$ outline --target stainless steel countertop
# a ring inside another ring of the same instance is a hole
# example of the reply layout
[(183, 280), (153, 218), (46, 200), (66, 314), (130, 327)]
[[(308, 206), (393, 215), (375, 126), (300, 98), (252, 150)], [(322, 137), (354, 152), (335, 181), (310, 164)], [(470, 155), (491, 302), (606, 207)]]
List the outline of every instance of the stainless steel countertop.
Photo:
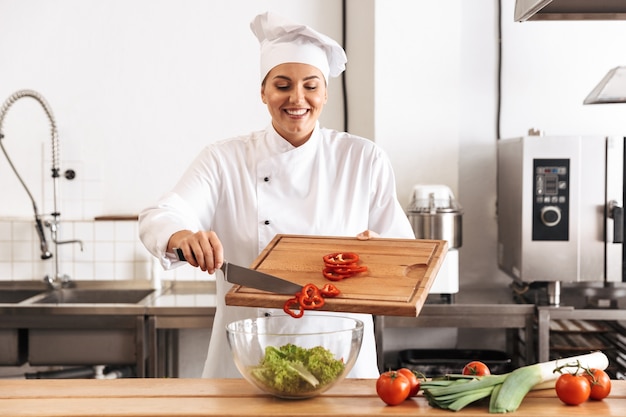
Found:
[(214, 315), (217, 303), (216, 286), (215, 281), (173, 281), (166, 284), (162, 290), (152, 298), (146, 306), (146, 315)]

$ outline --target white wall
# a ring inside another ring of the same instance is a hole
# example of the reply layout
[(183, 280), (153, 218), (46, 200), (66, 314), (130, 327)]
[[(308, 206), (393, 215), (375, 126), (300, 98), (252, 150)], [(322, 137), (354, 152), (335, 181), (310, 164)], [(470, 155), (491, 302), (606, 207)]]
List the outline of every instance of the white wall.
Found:
[[(62, 180), (62, 214), (65, 219), (91, 219), (94, 215), (135, 213), (166, 191), (205, 143), (265, 126), (269, 119), (259, 99), (257, 42), (247, 26), (256, 13), (270, 9), (309, 24), (339, 39), (341, 1), (243, 0), (229, 1), (175, 0), (0, 0), (0, 99), (21, 88), (34, 88), (46, 97), (54, 110), (60, 134), (62, 169), (75, 168), (79, 177), (72, 182)], [(504, 285), (509, 281), (497, 270), (495, 200), (497, 1), (350, 0), (348, 51), (356, 51), (348, 66), (351, 131), (370, 137), (387, 150), (396, 169), (399, 199), (406, 206), (413, 183), (444, 183), (451, 186), (465, 209), (461, 266), (461, 285)], [(612, 66), (625, 65), (626, 22), (513, 22), (514, 0), (502, 0), (503, 56), (502, 137), (522, 135), (532, 126), (550, 133), (623, 133), (626, 129), (625, 105), (582, 106), (583, 98)], [(4, 122), (5, 145), (45, 211), (50, 211), (49, 160), (49, 127), (38, 106), (21, 99), (9, 112)], [(31, 217), (31, 205), (4, 160), (0, 157), (0, 181), (4, 194), (0, 217)], [(331, 101), (322, 118), (325, 126), (343, 128), (339, 82), (331, 84)]]
[(448, 0), (444, 6), (438, 2), (409, 2), (401, 0), (376, 2), (375, 76), (375, 140), (389, 152), (398, 172), (398, 186), (400, 199), (406, 204), (413, 185), (417, 182), (424, 184), (446, 184), (456, 190), (458, 174), (459, 105), (460, 31), (460, 1)]
[[(17, 89), (32, 88), (45, 97), (54, 111), (60, 136), (62, 169), (75, 168), (78, 176), (74, 182), (62, 181), (64, 218), (88, 218), (104, 214), (136, 213), (171, 187), (187, 165), (204, 145), (216, 140), (265, 127), (270, 119), (260, 100), (260, 81), (258, 69), (258, 42), (248, 27), (252, 18), (261, 11), (272, 10), (316, 27), (340, 40), (341, 3), (337, 1), (296, 2), (285, 0), (239, 0), (235, 1), (169, 0), (53, 0), (0, 0), (0, 96), (2, 101)], [(42, 148), (49, 161), (49, 126), (38, 105), (23, 98), (10, 109), (4, 122), (5, 146), (44, 211), (51, 211), (51, 195), (41, 189), (42, 178), (48, 181), (50, 164), (41, 162)], [(29, 216), (32, 211), (24, 193), (4, 161), (0, 166), (0, 174), (5, 192), (15, 197), (3, 203), (0, 216)], [(337, 91), (323, 114), (325, 125), (342, 129), (340, 88), (331, 84), (331, 89)]]

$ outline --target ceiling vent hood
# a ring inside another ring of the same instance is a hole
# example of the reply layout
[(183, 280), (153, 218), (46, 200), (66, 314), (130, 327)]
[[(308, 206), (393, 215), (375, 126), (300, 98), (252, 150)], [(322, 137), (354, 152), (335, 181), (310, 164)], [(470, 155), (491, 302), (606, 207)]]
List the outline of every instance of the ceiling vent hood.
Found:
[(626, 0), (516, 0), (514, 18), (516, 22), (547, 20), (626, 20)]

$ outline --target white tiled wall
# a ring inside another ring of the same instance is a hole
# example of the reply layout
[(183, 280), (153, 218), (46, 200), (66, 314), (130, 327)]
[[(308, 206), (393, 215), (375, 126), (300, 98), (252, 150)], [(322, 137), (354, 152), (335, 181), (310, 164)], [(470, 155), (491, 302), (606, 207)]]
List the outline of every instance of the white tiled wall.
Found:
[[(32, 178), (26, 181), (30, 191), (40, 203), (38, 210), (48, 221), (55, 210), (62, 213), (58, 230), (58, 241), (80, 240), (82, 244), (70, 243), (58, 245), (58, 260), (55, 251), (55, 246), (51, 241), (49, 228), (45, 228), (49, 249), (54, 254), (53, 258), (42, 260), (39, 240), (35, 229), (33, 217), (23, 217), (24, 210), (30, 209), (27, 194), (11, 173), (5, 187), (15, 186), (7, 193), (17, 197), (3, 202), (3, 215), (0, 219), (0, 280), (41, 280), (46, 276), (55, 276), (58, 261), (58, 273), (74, 280), (151, 280), (155, 278), (162, 280), (198, 280), (215, 279), (198, 269), (185, 265), (166, 272), (147, 251), (139, 241), (137, 221), (128, 220), (112, 221), (93, 221), (96, 216), (102, 214), (103, 196), (100, 166), (87, 166), (81, 161), (82, 145), (71, 140), (64, 141), (59, 180), (57, 184), (57, 196), (55, 205), (54, 185), (51, 175), (52, 158), (49, 140), (45, 140), (38, 146), (32, 148), (34, 160), (40, 159), (41, 182)], [(76, 177), (70, 180), (65, 178), (65, 172), (69, 169), (75, 170)], [(31, 171), (23, 171), (22, 176)]]
[[(58, 245), (59, 274), (68, 274), (73, 280), (150, 280), (156, 277), (163, 280), (204, 280), (213, 278), (200, 270), (186, 265), (169, 271), (163, 271), (161, 267), (147, 251), (139, 240), (137, 221), (84, 221), (60, 221), (58, 233), (58, 241), (80, 240), (82, 244), (72, 243)], [(0, 280), (41, 280), (47, 275), (51, 276), (55, 275), (55, 257), (41, 261), (39, 243), (33, 220), (0, 218)], [(54, 247), (49, 237), (49, 230), (45, 229), (50, 249), (54, 254)]]

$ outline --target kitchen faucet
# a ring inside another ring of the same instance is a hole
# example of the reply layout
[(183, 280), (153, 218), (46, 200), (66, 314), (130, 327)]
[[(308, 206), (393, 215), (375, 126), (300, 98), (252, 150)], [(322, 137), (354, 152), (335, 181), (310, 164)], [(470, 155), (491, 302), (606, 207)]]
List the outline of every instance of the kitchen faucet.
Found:
[[(55, 275), (52, 277), (46, 275), (43, 280), (53, 289), (70, 286), (71, 282), (70, 277), (66, 274), (59, 273), (59, 263), (58, 248), (60, 245), (73, 243), (79, 244), (81, 251), (83, 250), (83, 243), (79, 239), (60, 241), (58, 239), (59, 213), (57, 208), (58, 194), (59, 165), (58, 152), (59, 143), (55, 120), (51, 109), (49, 105), (42, 95), (32, 90), (19, 90), (10, 96), (4, 103), (0, 109), (0, 147), (5, 155), (9, 164), (31, 200), (35, 216), (35, 227), (40, 241), (41, 259), (45, 260), (54, 257)], [(41, 217), (34, 199), (32, 195), (11, 161), (2, 143), (2, 139), (4, 139), (3, 128), (4, 119), (10, 107), (17, 101), (24, 97), (30, 97), (36, 100), (43, 108), (49, 120), (51, 126), (52, 144), (52, 168), (53, 190), (53, 211), (51, 214), (51, 219), (42, 223)], [(44, 231), (44, 225), (51, 229), (51, 239), (54, 244), (54, 256), (49, 250)]]

